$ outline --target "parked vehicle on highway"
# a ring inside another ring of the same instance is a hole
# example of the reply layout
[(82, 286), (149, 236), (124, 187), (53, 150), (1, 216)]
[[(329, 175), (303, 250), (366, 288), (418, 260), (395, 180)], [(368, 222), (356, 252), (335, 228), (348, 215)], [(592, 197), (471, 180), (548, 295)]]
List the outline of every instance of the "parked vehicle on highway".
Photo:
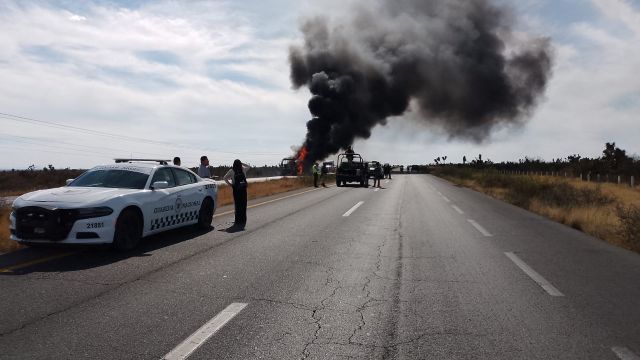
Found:
[(187, 169), (171, 165), (165, 160), (139, 162), (116, 159), (116, 164), (96, 166), (74, 179), (67, 180), (67, 186), (58, 188), (36, 191), (21, 196), (14, 201), (10, 221), (11, 239), (24, 244), (111, 244), (117, 250), (129, 250), (135, 247), (143, 237), (183, 226), (194, 225), (202, 229), (210, 228), (217, 203), (217, 186), (211, 179), (204, 179)]
[(335, 163), (334, 161), (325, 161), (322, 165), (326, 167), (329, 174), (332, 174), (336, 172), (336, 168)]
[(338, 164), (336, 172), (336, 183), (338, 187), (344, 186), (348, 183), (359, 183), (360, 186), (365, 187), (369, 187), (369, 179), (368, 164), (362, 159), (362, 155), (353, 153), (346, 154), (347, 153), (338, 155), (337, 164)]

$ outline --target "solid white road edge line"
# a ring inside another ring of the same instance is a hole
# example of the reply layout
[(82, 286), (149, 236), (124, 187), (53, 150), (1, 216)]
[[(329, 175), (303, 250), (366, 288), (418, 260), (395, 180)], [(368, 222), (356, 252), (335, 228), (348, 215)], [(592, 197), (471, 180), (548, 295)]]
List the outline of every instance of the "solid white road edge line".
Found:
[(364, 201), (360, 201), (349, 210), (345, 213), (344, 212), (343, 217), (347, 217), (349, 216), (355, 211), (362, 205), (364, 204)]
[(640, 356), (639, 356), (634, 353), (629, 349), (625, 347), (613, 347), (612, 350), (620, 360), (640, 360)]
[(475, 221), (471, 219), (467, 219), (470, 224), (473, 225), (476, 230), (477, 230), (486, 237), (491, 237), (494, 236), (490, 233), (488, 231)]
[(529, 266), (512, 252), (505, 252), (505, 255), (511, 260), (523, 271), (540, 286), (550, 295), (560, 297), (565, 296), (563, 294), (543, 277)]
[(460, 214), (461, 214), (461, 215), (465, 213), (457, 206), (456, 205), (452, 205), (452, 208)]
[[(290, 198), (302, 195), (307, 193), (316, 191), (321, 190), (318, 188), (300, 192), (290, 195), (281, 197), (247, 206), (247, 209), (249, 209), (257, 207), (276, 202)], [(214, 215), (213, 218), (217, 218), (223, 216), (231, 214), (234, 214), (235, 210), (231, 210), (226, 212), (220, 213)], [(328, 186), (331, 187), (333, 186)]]
[(232, 303), (223, 310), (217, 315), (195, 332), (169, 353), (162, 358), (165, 360), (170, 360), (185, 359), (189, 356), (228, 322), (247, 306), (249, 304), (243, 303)]

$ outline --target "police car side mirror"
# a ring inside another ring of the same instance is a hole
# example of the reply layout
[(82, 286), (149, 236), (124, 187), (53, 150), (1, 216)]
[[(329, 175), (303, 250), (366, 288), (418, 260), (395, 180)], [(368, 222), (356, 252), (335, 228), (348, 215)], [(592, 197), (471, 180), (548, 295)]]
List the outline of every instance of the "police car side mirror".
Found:
[(151, 187), (152, 190), (158, 190), (165, 189), (169, 187), (169, 185), (167, 181), (157, 181), (153, 183)]
[(68, 179), (67, 178), (66, 183), (67, 186), (71, 184), (75, 179)]

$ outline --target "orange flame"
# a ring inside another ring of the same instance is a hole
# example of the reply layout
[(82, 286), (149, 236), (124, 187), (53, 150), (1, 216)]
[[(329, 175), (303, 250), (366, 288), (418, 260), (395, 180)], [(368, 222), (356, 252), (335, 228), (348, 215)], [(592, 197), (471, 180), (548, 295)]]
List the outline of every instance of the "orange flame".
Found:
[(302, 175), (304, 170), (304, 162), (309, 152), (308, 151), (305, 145), (299, 151), (297, 155), (297, 162), (296, 160), (297, 171), (298, 175)]

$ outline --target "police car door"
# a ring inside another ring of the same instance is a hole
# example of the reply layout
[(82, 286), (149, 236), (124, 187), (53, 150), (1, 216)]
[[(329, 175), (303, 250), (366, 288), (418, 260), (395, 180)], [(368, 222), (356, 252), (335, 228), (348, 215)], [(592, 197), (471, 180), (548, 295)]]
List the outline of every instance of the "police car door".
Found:
[(176, 181), (170, 167), (163, 167), (156, 170), (152, 177), (151, 186), (158, 181), (166, 181), (169, 187), (165, 189), (152, 189), (147, 202), (146, 202), (144, 211), (145, 215), (145, 233), (156, 233), (175, 226), (176, 219), (177, 191), (179, 190), (176, 186)]
[(196, 176), (192, 173), (186, 170), (174, 167), (172, 169), (176, 180), (177, 186), (176, 214), (178, 218), (177, 226), (197, 223), (201, 204), (204, 196), (204, 192), (202, 186), (198, 185)]

